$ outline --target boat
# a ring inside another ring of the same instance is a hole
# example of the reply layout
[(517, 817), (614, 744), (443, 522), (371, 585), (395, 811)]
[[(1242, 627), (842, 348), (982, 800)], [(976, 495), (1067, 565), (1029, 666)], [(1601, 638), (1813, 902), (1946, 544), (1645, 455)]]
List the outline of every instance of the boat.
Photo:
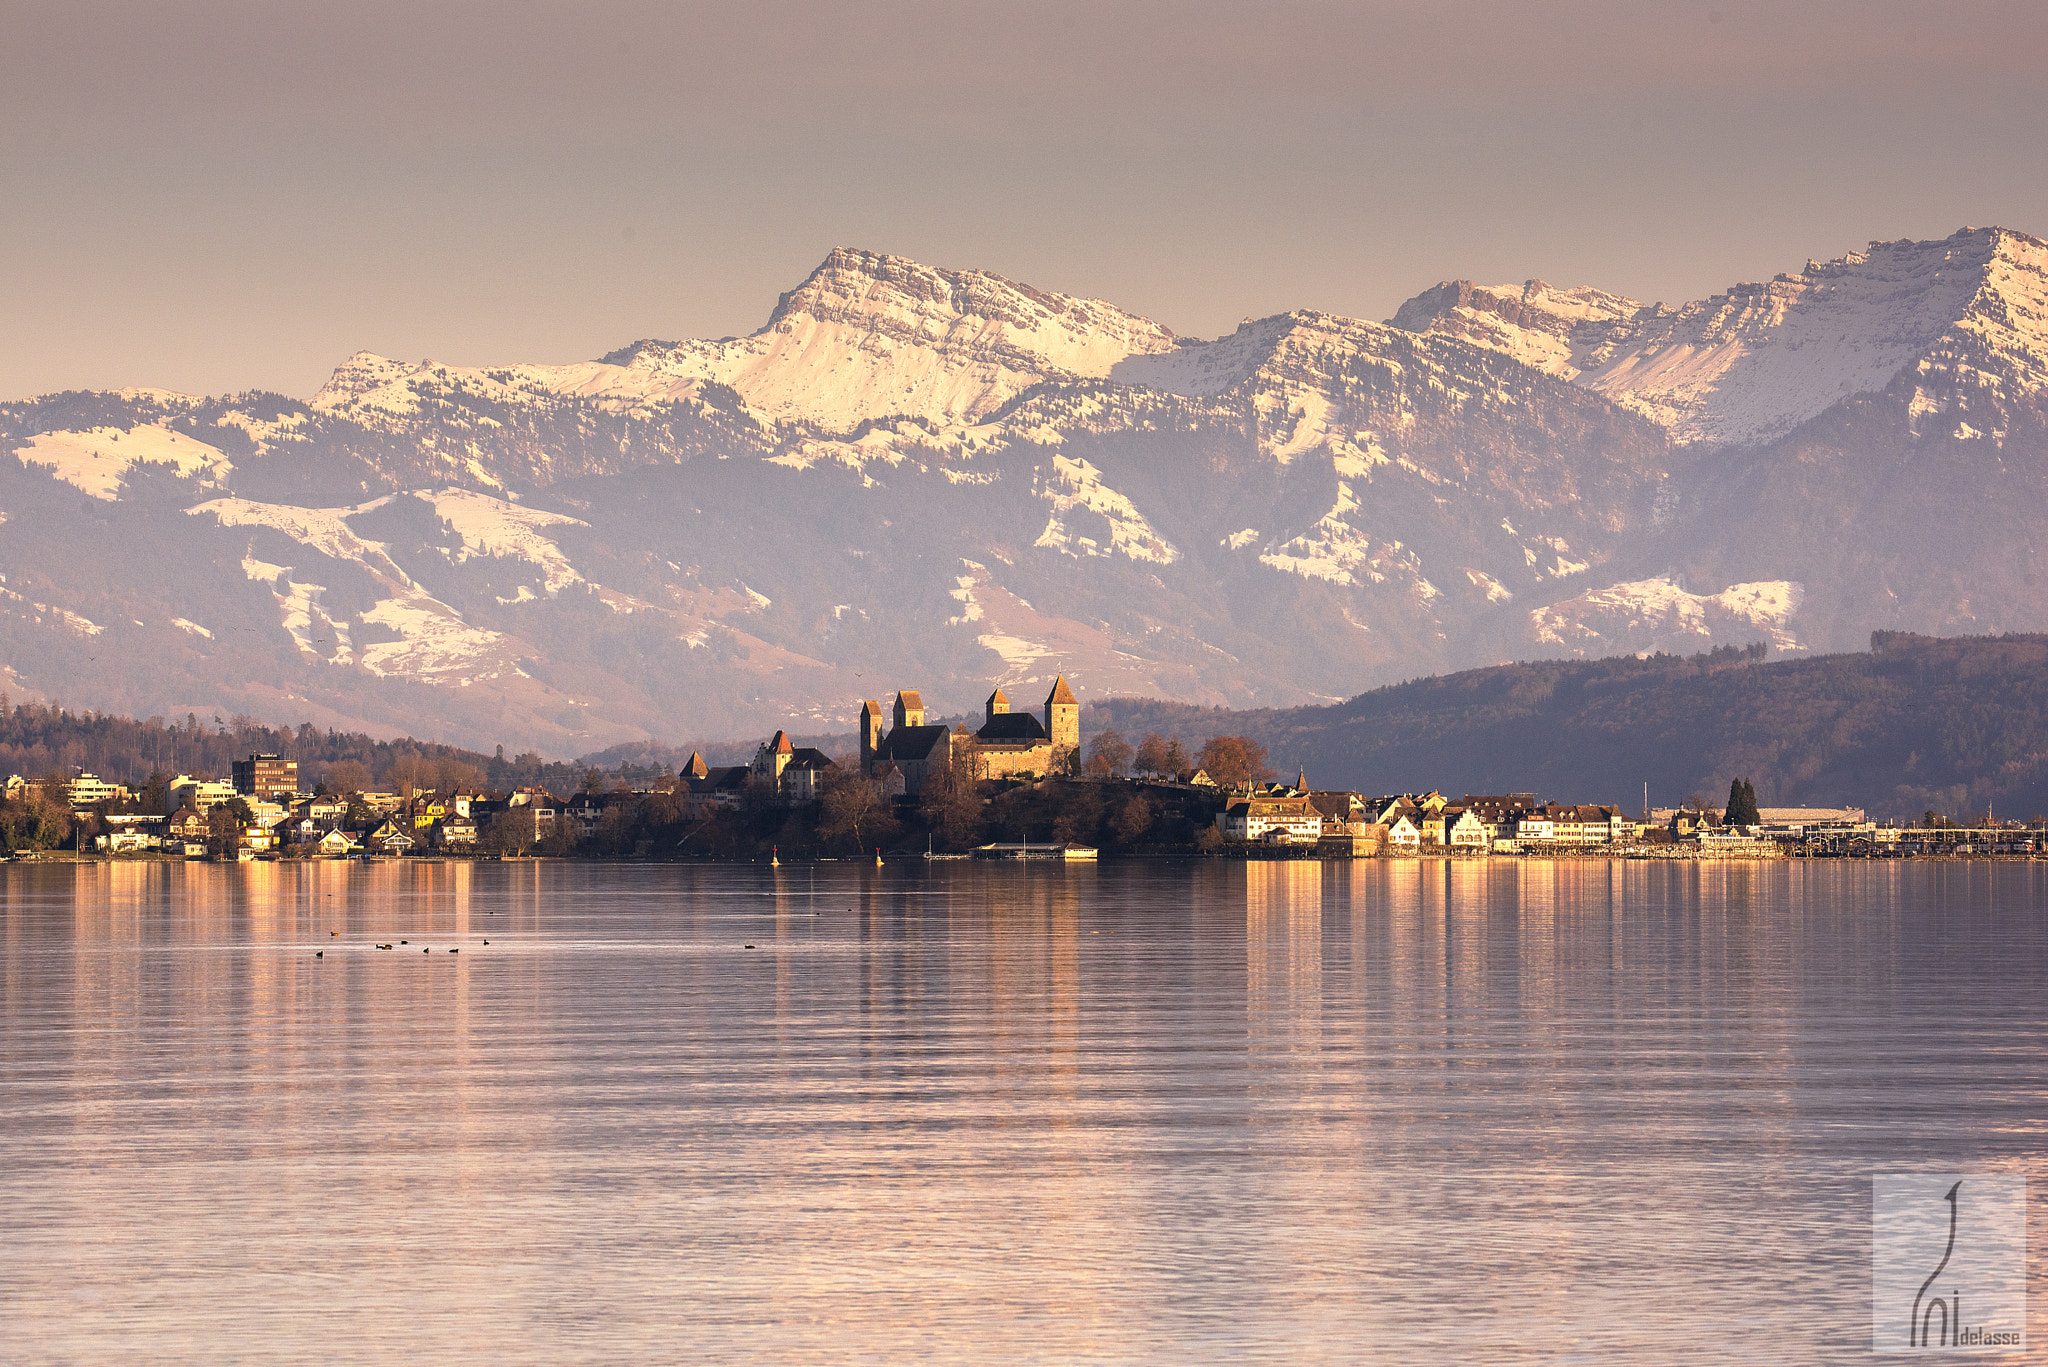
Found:
[(1054, 860), (1068, 862), (1095, 862), (1098, 856), (1097, 847), (1068, 843), (1053, 844), (1003, 843), (999, 842), (976, 847), (972, 853), (974, 858), (992, 860)]

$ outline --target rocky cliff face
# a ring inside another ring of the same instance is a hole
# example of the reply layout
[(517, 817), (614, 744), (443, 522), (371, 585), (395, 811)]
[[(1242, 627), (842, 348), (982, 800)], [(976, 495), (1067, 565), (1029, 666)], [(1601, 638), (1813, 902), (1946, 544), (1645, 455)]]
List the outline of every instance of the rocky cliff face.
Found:
[(1, 406), (0, 651), (15, 688), (143, 714), (230, 709), (574, 753), (650, 736), (665, 740), (844, 724), (854, 700), (906, 683), (947, 711), (1063, 670), (1085, 694), (1136, 693), (1230, 705), (1311, 702), (1391, 679), (1506, 658), (1772, 641), (1783, 651), (1856, 640), (1875, 626), (1930, 630), (2037, 624), (2048, 608), (2030, 567), (2043, 451), (2043, 247), (2014, 233), (1972, 229), (1939, 244), (1895, 244), (1675, 309), (1588, 289), (1437, 287), (1384, 325), (1304, 311), (1258, 320), (1214, 341), (1187, 340), (1112, 306), (869, 253), (836, 251), (747, 338), (634, 345), (578, 365), (470, 368), (352, 356), (309, 403), (269, 395), (69, 394)]

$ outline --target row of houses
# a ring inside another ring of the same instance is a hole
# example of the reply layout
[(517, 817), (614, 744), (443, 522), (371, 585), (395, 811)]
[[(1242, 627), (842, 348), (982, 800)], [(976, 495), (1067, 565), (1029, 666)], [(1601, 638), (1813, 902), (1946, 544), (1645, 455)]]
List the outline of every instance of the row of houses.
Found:
[(1319, 855), (1339, 857), (1443, 851), (1449, 853), (1550, 852), (1599, 847), (1687, 847), (1718, 854), (2021, 854), (2048, 851), (2048, 831), (2014, 823), (1965, 827), (1908, 827), (1869, 821), (1861, 808), (1761, 807), (1756, 824), (1730, 828), (1704, 812), (1659, 808), (1645, 820), (1632, 819), (1616, 805), (1539, 802), (1532, 793), (1468, 794), (1454, 800), (1438, 792), (1367, 797), (1353, 792), (1314, 790), (1300, 774), (1293, 784), (1269, 784), (1234, 795), (1216, 821), (1222, 836), (1231, 841), (1315, 847)]
[(1264, 784), (1233, 798), (1215, 820), (1226, 840), (1291, 845), (1315, 845), (1322, 854), (1359, 856), (1418, 851), (1428, 848), (1477, 853), (1526, 845), (1545, 847), (1625, 844), (1641, 834), (1641, 826), (1612, 805), (1539, 803), (1533, 794), (1469, 794), (1454, 800), (1439, 792), (1370, 797), (1351, 791), (1313, 789), (1303, 773), (1291, 784)]
[[(542, 787), (522, 787), (506, 792), (411, 790), (403, 792), (364, 792), (341, 796), (281, 792), (282, 780), (238, 784), (180, 775), (166, 787), (168, 813), (111, 812), (99, 819), (104, 829), (94, 842), (103, 853), (161, 850), (203, 855), (213, 834), (215, 810), (240, 799), (249, 812), (239, 831), (239, 848), (257, 856), (299, 845), (333, 857), (363, 852), (405, 854), (428, 849), (454, 851), (475, 848), (487, 824), (509, 820), (514, 833), (530, 843), (548, 836), (562, 819), (578, 822), (584, 831), (594, 829), (613, 794), (584, 794), (565, 802)], [(127, 794), (96, 797), (98, 803)], [(268, 757), (254, 756), (250, 766)]]

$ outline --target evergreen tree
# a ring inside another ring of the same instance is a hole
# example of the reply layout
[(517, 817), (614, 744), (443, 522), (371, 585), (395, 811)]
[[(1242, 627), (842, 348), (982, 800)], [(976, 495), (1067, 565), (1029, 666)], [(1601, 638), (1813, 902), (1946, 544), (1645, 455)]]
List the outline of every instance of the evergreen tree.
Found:
[(1724, 824), (1731, 826), (1753, 826), (1761, 824), (1753, 785), (1747, 779), (1737, 778), (1732, 782)]

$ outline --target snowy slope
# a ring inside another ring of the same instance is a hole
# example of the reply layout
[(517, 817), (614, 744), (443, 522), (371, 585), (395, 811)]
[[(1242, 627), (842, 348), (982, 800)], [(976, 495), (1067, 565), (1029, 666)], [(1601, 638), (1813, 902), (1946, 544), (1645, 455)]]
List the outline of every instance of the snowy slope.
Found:
[[(386, 595), (354, 618), (330, 612), (322, 601), (328, 586), (312, 579), (325, 576), (317, 560), (306, 566), (283, 566), (245, 556), (242, 569), (250, 579), (270, 585), (277, 600), (281, 624), (306, 656), (337, 665), (355, 664), (378, 676), (400, 675), (420, 682), (463, 686), (517, 671), (516, 660), (529, 649), (507, 635), (468, 624), (459, 610), (428, 592), (400, 567), (386, 544), (361, 537), (349, 524), (349, 518), (372, 512), (387, 499), (352, 508), (307, 509), (265, 504), (232, 498), (207, 501), (188, 510), (191, 515), (209, 516), (224, 527), (261, 527), (280, 532), (326, 560), (348, 563), (365, 570)], [(364, 643), (364, 624), (383, 628), (399, 639)], [(495, 531), (495, 525), (458, 499), (456, 508)]]
[(216, 479), (226, 476), (232, 464), (220, 450), (161, 426), (143, 425), (123, 428), (103, 427), (85, 431), (42, 432), (13, 452), (23, 464), (49, 465), (56, 477), (99, 499), (112, 500), (118, 496), (123, 479), (137, 463), (154, 462), (169, 465), (183, 475), (203, 474)]
[(1614, 584), (1529, 613), (1533, 642), (1553, 646), (1579, 656), (1602, 656), (1623, 653), (1693, 653), (1715, 642), (1742, 636), (1764, 640), (1780, 650), (1804, 650), (1791, 627), (1805, 592), (1802, 584), (1779, 580), (1737, 584), (1713, 595), (1689, 593), (1669, 577)]
[(422, 495), (461, 537), (462, 549), (453, 557), (459, 562), (478, 555), (512, 557), (534, 565), (543, 571), (545, 589), (550, 595), (583, 580), (557, 542), (547, 535), (547, 529), (566, 526), (587, 527), (587, 523), (568, 516), (513, 504), (508, 501), (461, 488), (447, 488)]
[(315, 408), (406, 416), (419, 411), (411, 381), (435, 373), (498, 399), (539, 392), (626, 402), (667, 401), (694, 395), (705, 381), (731, 387), (762, 415), (841, 432), (869, 419), (901, 415), (955, 422), (984, 416), (1039, 381), (1105, 376), (1127, 356), (1169, 350), (1175, 339), (1165, 328), (1102, 302), (1042, 292), (985, 272), (939, 270), (893, 256), (836, 248), (799, 288), (783, 297), (764, 328), (748, 337), (713, 341), (640, 342), (598, 361), (556, 367), (454, 368), (424, 362), (414, 367), (365, 353), (350, 358), (313, 400)]
[(2048, 343), (2048, 251), (2038, 239), (2000, 229), (1965, 229), (1943, 241), (1874, 242), (1859, 252), (1671, 309), (1590, 291), (1558, 291), (1533, 280), (1524, 290), (1476, 288), (1464, 282), (1439, 286), (1404, 305), (1394, 321), (1402, 327), (1455, 334), (1586, 386), (1665, 426), (1681, 444), (1735, 445), (1774, 440), (1851, 395), (1879, 392), (1901, 373), (1960, 334), (2012, 358), (2022, 387), (2040, 387)]

